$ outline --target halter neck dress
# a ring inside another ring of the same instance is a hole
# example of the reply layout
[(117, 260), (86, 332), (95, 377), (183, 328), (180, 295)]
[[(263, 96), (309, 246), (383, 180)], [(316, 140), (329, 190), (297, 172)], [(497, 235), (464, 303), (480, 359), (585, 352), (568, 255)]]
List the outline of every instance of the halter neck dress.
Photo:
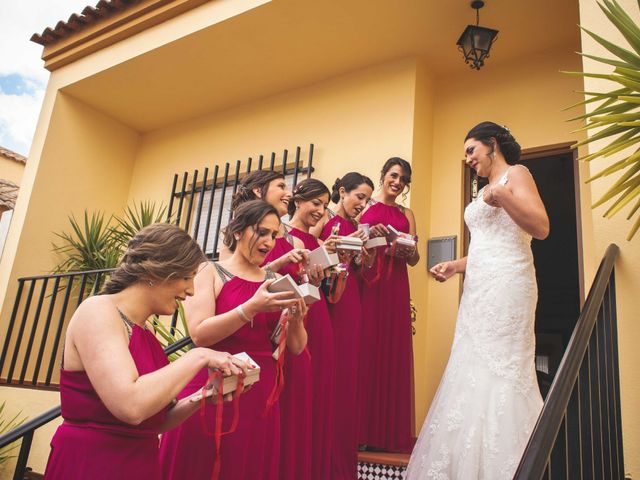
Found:
[[(260, 312), (254, 318), (252, 327), (248, 322), (230, 336), (209, 347), (219, 351), (226, 351), (232, 354), (246, 352), (261, 368), (259, 381), (240, 397), (240, 417), (235, 432), (221, 437), (221, 462), (220, 479), (247, 480), (277, 480), (279, 473), (280, 433), (280, 409), (277, 401), (265, 414), (265, 406), (276, 381), (276, 363), (272, 356), (271, 334), (278, 322), (280, 312)], [(161, 458), (164, 480), (201, 479), (210, 479), (214, 467), (215, 453), (215, 439), (204, 432), (200, 413), (196, 413), (172, 430), (164, 434), (161, 441)], [(216, 313), (220, 314), (231, 310), (252, 297), (263, 282), (249, 281), (233, 275), (218, 264), (213, 263), (224, 284), (216, 299)], [(203, 368), (180, 394), (179, 399), (193, 394), (207, 382), (208, 370)], [(216, 405), (207, 403), (205, 410), (205, 422), (209, 431), (214, 429)], [(231, 403), (226, 403), (223, 412), (222, 432), (229, 430), (233, 415)]]

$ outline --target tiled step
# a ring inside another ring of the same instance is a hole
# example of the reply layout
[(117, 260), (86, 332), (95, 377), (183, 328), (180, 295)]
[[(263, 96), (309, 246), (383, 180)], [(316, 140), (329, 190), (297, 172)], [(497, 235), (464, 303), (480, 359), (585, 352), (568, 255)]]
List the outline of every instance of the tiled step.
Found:
[(381, 452), (358, 452), (358, 480), (400, 480), (405, 478), (405, 472), (410, 458), (410, 454), (404, 454)]

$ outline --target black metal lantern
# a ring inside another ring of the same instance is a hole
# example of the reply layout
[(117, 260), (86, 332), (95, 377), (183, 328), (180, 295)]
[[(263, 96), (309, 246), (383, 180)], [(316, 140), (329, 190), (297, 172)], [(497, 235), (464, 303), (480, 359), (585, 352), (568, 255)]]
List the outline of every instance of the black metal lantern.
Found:
[(457, 43), (459, 50), (463, 53), (465, 61), (473, 69), (479, 70), (484, 64), (485, 59), (489, 56), (490, 49), (498, 34), (497, 30), (479, 26), (479, 9), (484, 6), (484, 2), (479, 0), (471, 1), (471, 7), (476, 9), (476, 25), (468, 25), (460, 37)]

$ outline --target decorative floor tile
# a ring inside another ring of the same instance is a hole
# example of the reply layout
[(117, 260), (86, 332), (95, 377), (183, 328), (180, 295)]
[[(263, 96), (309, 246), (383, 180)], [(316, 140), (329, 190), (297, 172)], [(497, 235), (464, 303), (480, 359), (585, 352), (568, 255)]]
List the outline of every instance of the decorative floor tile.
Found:
[(404, 480), (405, 477), (406, 467), (402, 467), (389, 465), (385, 465), (366, 462), (358, 462), (358, 480)]

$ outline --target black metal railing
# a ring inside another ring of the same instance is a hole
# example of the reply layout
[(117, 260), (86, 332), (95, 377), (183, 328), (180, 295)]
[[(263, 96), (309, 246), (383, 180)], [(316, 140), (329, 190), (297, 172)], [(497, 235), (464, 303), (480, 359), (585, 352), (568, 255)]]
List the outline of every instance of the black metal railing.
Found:
[(18, 279), (18, 288), (0, 355), (0, 378), (3, 383), (43, 387), (50, 387), (57, 384), (60, 352), (60, 344), (63, 330), (74, 311), (85, 298), (96, 293), (101, 288), (111, 269), (25, 277)]
[[(282, 172), (290, 189), (296, 185), (301, 174), (309, 178), (313, 171), (314, 144), (310, 144), (304, 155), (301, 147), (297, 146), (292, 160), (287, 149), (279, 157), (274, 151), (265, 162), (265, 155), (260, 155), (255, 163), (251, 157), (245, 162), (237, 160), (232, 172), (230, 163), (226, 163), (221, 169), (217, 164), (212, 169), (204, 168), (200, 177), (200, 170), (195, 170), (190, 174), (186, 171), (181, 175), (175, 174), (173, 179), (167, 214), (167, 219), (190, 233), (210, 258), (215, 258), (220, 250), (219, 236), (221, 231), (231, 218), (231, 201), (243, 177), (254, 170), (274, 170)], [(306, 156), (306, 166), (304, 161), (303, 156)]]
[(620, 401), (619, 368), (614, 265), (620, 249), (612, 243), (607, 249), (547, 397), (538, 421), (513, 480), (562, 479), (624, 479), (624, 469)]
[[(18, 440), (22, 439), (14, 471), (13, 480), (23, 480), (27, 469), (27, 464), (33, 438), (35, 431), (39, 428), (58, 418), (61, 414), (61, 406), (58, 405), (14, 429), (0, 436), (0, 449), (9, 446)], [(175, 352), (192, 343), (190, 337), (186, 337), (166, 347), (164, 351), (167, 356)]]

